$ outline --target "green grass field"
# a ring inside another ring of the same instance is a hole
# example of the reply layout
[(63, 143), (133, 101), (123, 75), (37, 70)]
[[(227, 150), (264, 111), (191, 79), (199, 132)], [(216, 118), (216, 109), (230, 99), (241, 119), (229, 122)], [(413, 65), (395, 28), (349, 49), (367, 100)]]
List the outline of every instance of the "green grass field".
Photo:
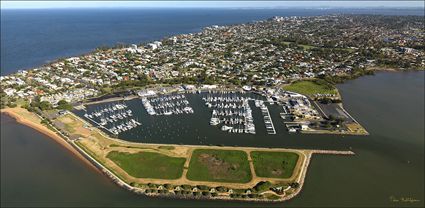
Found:
[[(303, 50), (309, 50), (318, 48), (324, 50), (331, 50), (329, 49), (337, 50), (341, 50), (349, 52), (353, 52), (355, 50), (351, 48), (325, 48), (317, 47), (312, 45), (298, 44), (296, 45), (303, 48)], [(294, 42), (291, 42), (286, 41), (282, 42), (282, 43), (288, 46), (291, 44), (294, 44)]]
[(202, 149), (196, 149), (193, 153), (191, 159), (188, 172), (187, 173), (187, 177), (189, 180), (200, 181), (227, 182), (240, 183), (244, 183), (248, 182), (252, 179), (252, 175), (250, 171), (249, 163), (245, 152), (236, 150), (224, 150)]
[(281, 178), (289, 178), (292, 176), (293, 172), (298, 160), (299, 156), (298, 154), (291, 152), (270, 152), (255, 151), (251, 152), (251, 158), (252, 158), (256, 175), (260, 177)]
[(107, 158), (111, 159), (115, 163), (130, 175), (134, 177), (141, 178), (173, 179), (177, 179), (182, 176), (184, 164), (186, 160), (185, 158), (170, 157), (159, 153), (145, 152), (140, 152), (135, 154), (113, 151), (107, 154)]
[(320, 81), (298, 81), (291, 84), (283, 87), (284, 90), (290, 91), (298, 93), (309, 96), (312, 96), (316, 94), (333, 94), (333, 95), (337, 94), (337, 90), (334, 86), (322, 80)]
[[(314, 46), (301, 44), (297, 44), (298, 46), (303, 48), (303, 50), (309, 50), (314, 48), (318, 48)], [(284, 41), (286, 42), (282, 42), (288, 46), (292, 43), (293, 43), (295, 42), (290, 42)]]

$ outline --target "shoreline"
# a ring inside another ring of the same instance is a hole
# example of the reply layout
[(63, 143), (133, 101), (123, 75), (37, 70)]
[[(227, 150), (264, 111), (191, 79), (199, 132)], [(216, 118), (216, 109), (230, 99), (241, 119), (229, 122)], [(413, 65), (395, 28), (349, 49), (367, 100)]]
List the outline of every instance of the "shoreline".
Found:
[[(279, 203), (289, 200), (297, 196), (302, 190), (310, 161), (313, 154), (347, 155), (355, 155), (355, 153), (351, 151), (331, 150), (322, 150), (312, 149), (306, 151), (305, 149), (296, 149), (276, 148), (276, 150), (289, 150), (298, 151), (304, 155), (304, 161), (299, 174), (296, 180), (300, 185), (293, 193), (283, 196), (279, 199), (240, 198), (229, 198), (228, 196), (208, 197), (204, 197), (182, 196), (169, 193), (165, 194), (157, 193), (145, 193), (142, 188), (132, 186), (120, 177), (113, 171), (88, 153), (78, 145), (71, 141), (67, 141), (55, 132), (41, 124), (37, 123), (28, 119), (16, 112), (15, 111), (19, 108), (10, 108), (6, 109), (2, 109), (0, 112), (15, 119), (17, 123), (27, 126), (51, 138), (79, 158), (92, 168), (96, 169), (96, 171), (109, 178), (114, 183), (120, 187), (125, 189), (133, 193), (151, 197), (170, 198), (197, 200), (214, 200), (233, 201), (256, 202)], [(215, 147), (200, 145), (180, 145), (199, 148), (216, 148), (233, 149), (233, 147)], [(149, 146), (159, 144), (141, 143), (135, 143), (126, 141), (119, 139), (114, 139), (106, 137), (124, 144), (128, 143), (145, 145)], [(239, 148), (254, 149), (269, 149), (271, 148), (241, 147)], [(30, 113), (34, 115), (31, 111)]]
[(425, 68), (411, 68), (403, 69), (391, 67), (375, 66), (371, 66), (373, 67), (368, 67), (366, 70), (377, 72), (407, 72), (424, 71), (425, 69)]
[(73, 147), (61, 137), (51, 130), (41, 124), (38, 124), (30, 121), (18, 114), (9, 109), (1, 109), (1, 114), (3, 114), (10, 117), (15, 120), (18, 124), (21, 124), (30, 128), (48, 137), (58, 144), (60, 146), (65, 149), (74, 156), (76, 157), (92, 169), (99, 173), (101, 173), (101, 171), (97, 168)]

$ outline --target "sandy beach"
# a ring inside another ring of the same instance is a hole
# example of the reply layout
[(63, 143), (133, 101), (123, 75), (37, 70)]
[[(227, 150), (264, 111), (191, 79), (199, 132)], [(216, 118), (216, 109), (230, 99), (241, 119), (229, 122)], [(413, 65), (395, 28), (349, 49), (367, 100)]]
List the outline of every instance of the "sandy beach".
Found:
[[(73, 144), (68, 142), (55, 132), (41, 124), (41, 120), (37, 115), (22, 108), (7, 108), (0, 111), (14, 118), (19, 123), (30, 127), (48, 136), (72, 153), (93, 169), (109, 177), (120, 186), (136, 193), (145, 193), (143, 189), (138, 187), (132, 187), (128, 181), (142, 184), (147, 182), (157, 184), (181, 184), (215, 186), (224, 186), (233, 188), (246, 189), (253, 187), (261, 181), (272, 180), (269, 178), (264, 178), (256, 176), (253, 164), (250, 164), (250, 170), (253, 176), (250, 182), (241, 184), (205, 181), (192, 181), (186, 178), (187, 169), (183, 174), (182, 177), (176, 180), (172, 179), (136, 178), (130, 175), (114, 163), (110, 161), (97, 158), (98, 157), (105, 157), (107, 153), (113, 150), (124, 152), (137, 152), (141, 149), (128, 149), (121, 145), (130, 145), (134, 147), (149, 147), (147, 151), (157, 150), (162, 153), (170, 154), (170, 156), (179, 156), (187, 158), (186, 166), (188, 166), (193, 149), (198, 148), (210, 149), (218, 148), (213, 146), (191, 145), (173, 145), (174, 150), (161, 151), (159, 147), (164, 144), (142, 144), (129, 142), (117, 139), (112, 139), (108, 137), (104, 137), (99, 134), (100, 130), (88, 131), (81, 126), (86, 123), (75, 115), (71, 113), (62, 119), (62, 122), (76, 122), (80, 125), (74, 126), (75, 130), (80, 133), (85, 137), (97, 138), (96, 144), (91, 144), (92, 140), (83, 140), (84, 148), (80, 148), (78, 144), (74, 149)], [(274, 148), (274, 151), (288, 151), (297, 152), (301, 158), (297, 163), (296, 173), (291, 178), (279, 181), (290, 181), (294, 180), (301, 184), (299, 188), (289, 195), (284, 195), (280, 198), (276, 200), (262, 199), (231, 199), (225, 196), (207, 199), (217, 199), (228, 200), (282, 202), (290, 199), (298, 195), (301, 191), (312, 154), (326, 154), (355, 155), (350, 151), (316, 150), (301, 150), (278, 148)], [(258, 150), (265, 150), (265, 148), (251, 147), (220, 147), (220, 149), (226, 149), (230, 150), (237, 149), (241, 149), (249, 155), (251, 151)], [(86, 152), (85, 148), (90, 149), (90, 152), (94, 153), (94, 157)], [(100, 137), (93, 136), (98, 133)], [(111, 144), (117, 145), (111, 148)]]
[(26, 109), (18, 108), (8, 108), (4, 109), (1, 109), (1, 113), (3, 113), (13, 118), (19, 123), (27, 126), (47, 136), (52, 139), (59, 144), (68, 151), (83, 161), (94, 170), (95, 170), (100, 173), (99, 169), (97, 168), (66, 141), (54, 132), (45, 126), (41, 124), (41, 120), (32, 113), (28, 112)]

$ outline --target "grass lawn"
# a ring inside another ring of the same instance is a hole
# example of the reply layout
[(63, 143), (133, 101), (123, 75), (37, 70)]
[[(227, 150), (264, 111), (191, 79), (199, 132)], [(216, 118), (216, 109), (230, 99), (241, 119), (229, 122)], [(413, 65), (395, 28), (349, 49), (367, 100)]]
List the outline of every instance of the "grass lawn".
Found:
[(226, 182), (240, 183), (244, 183), (248, 182), (252, 179), (252, 175), (250, 170), (249, 163), (247, 158), (247, 154), (243, 151), (233, 150), (225, 150), (203, 149), (197, 149), (193, 151), (187, 175), (188, 180), (201, 181)]
[(63, 116), (59, 116), (57, 119), (65, 126), (62, 127), (66, 128), (64, 129), (70, 133), (74, 133), (80, 125), (79, 126), (79, 122), (76, 122), (76, 119), (72, 116), (68, 114), (67, 114)]
[[(299, 44), (297, 44), (298, 46), (303, 48), (303, 50), (309, 50), (319, 48), (324, 50), (328, 50), (332, 49), (337, 50), (343, 50), (348, 52), (352, 52), (355, 50), (351, 48), (322, 48), (311, 45)], [(288, 47), (291, 43), (295, 43), (293, 42), (284, 41), (283, 43), (287, 45)]]
[(183, 167), (186, 160), (185, 158), (170, 157), (166, 155), (158, 153), (146, 152), (134, 153), (136, 154), (113, 151), (107, 154), (107, 158), (111, 159), (115, 163), (130, 175), (134, 177), (141, 178), (173, 179), (177, 179), (181, 177), (183, 172)]
[[(303, 48), (303, 50), (311, 50), (309, 49), (317, 48), (317, 47), (309, 45), (299, 44), (297, 45)], [(295, 42), (288, 42), (286, 41), (282, 43), (287, 44), (285, 45), (290, 46), (288, 45)]]
[(24, 100), (26, 99), (20, 98), (16, 100), (16, 104), (19, 106), (24, 106), (22, 105), (29, 104), (27, 103), (29, 102)]
[(298, 160), (299, 156), (298, 154), (291, 152), (274, 152), (258, 151), (251, 152), (251, 158), (252, 158), (256, 175), (260, 177), (281, 178), (289, 178), (292, 176), (293, 172)]
[(333, 95), (337, 94), (337, 90), (335, 87), (328, 83), (324, 81), (298, 81), (283, 87), (284, 90), (290, 91), (298, 93), (309, 96), (312, 96), (316, 94), (333, 94)]

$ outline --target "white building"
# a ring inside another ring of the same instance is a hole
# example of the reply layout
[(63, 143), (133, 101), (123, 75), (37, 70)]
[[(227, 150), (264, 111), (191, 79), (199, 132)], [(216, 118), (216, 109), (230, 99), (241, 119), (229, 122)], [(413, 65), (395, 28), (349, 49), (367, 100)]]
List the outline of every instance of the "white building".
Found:
[(12, 96), (15, 94), (16, 90), (16, 89), (11, 88), (7, 88), (7, 89), (2, 90), (7, 94), (5, 95)]
[(158, 41), (156, 41), (147, 45), (154, 50), (158, 48), (162, 45), (162, 42)]

